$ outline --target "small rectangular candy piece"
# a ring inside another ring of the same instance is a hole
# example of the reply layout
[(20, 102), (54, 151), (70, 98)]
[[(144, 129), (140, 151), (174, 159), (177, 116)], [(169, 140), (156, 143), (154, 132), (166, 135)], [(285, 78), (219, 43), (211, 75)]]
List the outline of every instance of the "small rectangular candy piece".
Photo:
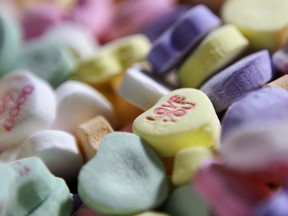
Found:
[(271, 82), (266, 84), (264, 87), (278, 87), (282, 88), (286, 90), (288, 90), (288, 75), (286, 75), (288, 74), (284, 75), (277, 79)]
[(136, 118), (133, 123), (133, 132), (138, 135), (143, 139), (160, 155), (164, 157), (169, 157), (174, 156), (181, 150), (191, 147), (209, 147), (217, 144), (220, 134), (220, 123), (212, 104), (208, 97), (200, 90), (189, 88), (184, 88), (175, 90), (164, 96), (151, 108)]
[(170, 70), (174, 69), (183, 59), (186, 54), (208, 33), (213, 29), (219, 26), (221, 23), (220, 19), (214, 14), (205, 6), (201, 5), (194, 7), (186, 12), (178, 21), (158, 38), (153, 44), (152, 50), (150, 52), (147, 57), (147, 60), (152, 64), (153, 70), (157, 75), (161, 75)]
[(144, 110), (150, 109), (161, 97), (169, 93), (170, 90), (154, 80), (150, 76), (146, 75), (140, 70), (138, 68), (132, 67), (127, 70), (125, 75), (121, 82), (120, 86), (117, 93), (123, 97), (132, 104), (141, 109)]
[(179, 80), (183, 87), (191, 87), (193, 88), (198, 87), (205, 82), (208, 78), (214, 74), (219, 70), (227, 65), (239, 57), (248, 46), (249, 42), (234, 25), (230, 25), (228, 24), (215, 29), (208, 34), (196, 49), (195, 51), (190, 54), (190, 55), (179, 68), (178, 73)]
[(82, 150), (84, 157), (86, 161), (90, 160), (91, 158), (95, 156), (102, 140), (106, 134), (113, 132), (113, 130), (111, 126), (104, 116), (99, 115), (92, 119), (78, 126), (78, 127), (75, 133), (79, 141), (80, 149)]

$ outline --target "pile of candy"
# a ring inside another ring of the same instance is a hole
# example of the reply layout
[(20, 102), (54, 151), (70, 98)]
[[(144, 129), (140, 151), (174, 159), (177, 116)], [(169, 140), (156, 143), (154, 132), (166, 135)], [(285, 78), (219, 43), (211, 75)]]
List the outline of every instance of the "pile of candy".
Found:
[(288, 216), (288, 91), (288, 22), (288, 0), (118, 0), (0, 0), (0, 216), (102, 216), (106, 215), (137, 216)]

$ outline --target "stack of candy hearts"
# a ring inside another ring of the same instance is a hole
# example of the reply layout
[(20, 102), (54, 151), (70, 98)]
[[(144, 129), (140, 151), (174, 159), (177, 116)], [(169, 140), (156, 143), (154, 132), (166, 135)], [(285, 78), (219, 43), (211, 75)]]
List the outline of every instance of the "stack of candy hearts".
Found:
[(288, 216), (288, 211), (288, 8), (288, 0), (22, 0), (0, 0), (0, 216), (223, 216)]

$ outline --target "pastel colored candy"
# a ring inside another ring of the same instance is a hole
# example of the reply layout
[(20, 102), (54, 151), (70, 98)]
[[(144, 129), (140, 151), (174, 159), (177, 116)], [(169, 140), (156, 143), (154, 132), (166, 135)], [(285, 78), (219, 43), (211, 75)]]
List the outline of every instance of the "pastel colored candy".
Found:
[(7, 163), (15, 161), (17, 157), (21, 144), (20, 146), (16, 145), (18, 146), (11, 147), (0, 153), (0, 164), (1, 162), (3, 163)]
[(140, 32), (148, 37), (152, 42), (156, 40), (159, 36), (172, 26), (179, 18), (187, 12), (190, 8), (188, 5), (178, 5), (178, 6), (173, 9), (173, 10), (166, 13), (157, 18), (151, 23), (150, 23), (141, 30)]
[(188, 184), (193, 178), (195, 174), (198, 170), (199, 168), (205, 161), (213, 158), (213, 153), (211, 149), (210, 148), (192, 147), (190, 148), (184, 149), (176, 154), (175, 159), (172, 178), (172, 181), (174, 185), (179, 186), (184, 184)]
[(79, 141), (79, 146), (83, 153), (83, 155), (86, 161), (87, 161), (94, 157), (95, 156), (100, 145), (100, 144), (105, 136), (110, 133), (114, 130), (105, 117), (104, 117), (100, 115), (94, 118), (90, 119), (90, 120), (79, 125), (75, 133)]
[(123, 71), (122, 65), (119, 61), (112, 53), (106, 52), (100, 49), (92, 58), (82, 61), (79, 63), (75, 71), (70, 77), (70, 79), (74, 80), (78, 80), (87, 83), (87, 84), (96, 85), (96, 86), (100, 84), (105, 83), (105, 84), (110, 81), (116, 76), (122, 73)]
[(272, 62), (274, 67), (279, 70), (282, 74), (288, 74), (288, 44), (286, 44), (282, 49), (278, 50), (277, 51), (273, 53), (272, 58)]
[(19, 160), (9, 164), (10, 167), (15, 171), (17, 175), (17, 179), (16, 184), (17, 195), (13, 203), (13, 208), (9, 208), (7, 215), (9, 216), (28, 215), (36, 208), (48, 198), (51, 193), (52, 188), (57, 186), (56, 178), (52, 175), (41, 160), (37, 158), (32, 157), (25, 159)]
[(288, 90), (288, 75), (287, 74), (280, 77), (279, 78), (272, 81), (266, 84), (264, 87), (278, 87), (282, 88), (286, 90)]
[(197, 173), (194, 179), (192, 184), (199, 196), (209, 204), (215, 213), (219, 216), (252, 216), (253, 214), (254, 207), (253, 203), (248, 200), (236, 192), (228, 184), (229, 180), (225, 179), (225, 175), (219, 171), (219, 164), (211, 162), (204, 165)]
[(40, 216), (38, 215), (45, 216), (71, 216), (71, 213), (73, 205), (72, 198), (68, 187), (63, 179), (57, 179), (55, 183), (55, 186), (51, 192), (49, 196), (43, 203), (30, 213), (29, 212), (29, 216)]
[(234, 0), (232, 1), (226, 1), (223, 5), (221, 13), (223, 19), (225, 23), (230, 23), (236, 25), (239, 29), (249, 40), (252, 46), (256, 49), (264, 49), (275, 50), (277, 46), (278, 38), (281, 31), (283, 29), (287, 26), (288, 20), (288, 14), (286, 13), (286, 9), (288, 6), (288, 2), (285, 0), (252, 0), (254, 1), (246, 0)]
[(134, 63), (144, 60), (146, 56), (149, 52), (151, 49), (151, 43), (147, 37), (145, 35), (141, 34), (133, 34), (113, 41), (106, 44), (104, 48), (107, 52), (111, 52), (119, 61), (122, 66), (123, 70), (127, 69), (129, 67)]
[(255, 216), (271, 216), (269, 215), (286, 216), (288, 213), (288, 196), (287, 191), (283, 190), (281, 190), (273, 195), (272, 197), (264, 201), (260, 204), (257, 207), (255, 211)]
[(48, 84), (29, 72), (22, 70), (15, 71), (8, 74), (0, 80), (1, 115), (0, 118), (1, 125), (0, 146), (0, 152), (13, 146), (21, 144), (27, 137), (36, 132), (46, 129), (51, 125), (55, 118), (56, 110), (56, 101), (54, 93)]
[(158, 76), (174, 68), (182, 61), (184, 57), (203, 37), (213, 29), (219, 26), (221, 23), (220, 19), (214, 14), (206, 7), (202, 5), (194, 7), (186, 12), (175, 24), (164, 33), (153, 43), (153, 47), (151, 51), (147, 57), (147, 60), (152, 64), (153, 70)]
[[(44, 36), (50, 38), (46, 40), (48, 40), (56, 42), (60, 44), (63, 44), (67, 46), (73, 50), (73, 51), (81, 61), (84, 60), (91, 58), (97, 53), (98, 47), (98, 43), (95, 38), (94, 39), (92, 33), (80, 25), (73, 23), (66, 22), (62, 22), (48, 29)], [(73, 35), (73, 37), (70, 36)]]
[(180, 150), (191, 147), (207, 147), (214, 146), (217, 142), (220, 135), (220, 124), (212, 104), (208, 97), (200, 90), (188, 88), (184, 88), (180, 89), (177, 89), (162, 97), (153, 107), (137, 117), (133, 123), (133, 132), (145, 140), (159, 155), (167, 157), (176, 155)]
[(287, 155), (288, 149), (285, 141), (287, 134), (287, 123), (279, 121), (264, 123), (260, 121), (260, 122), (244, 127), (230, 131), (223, 142), (221, 143), (221, 147), (220, 151), (226, 163), (230, 166), (239, 169), (251, 170), (258, 169), (266, 169), (275, 167), (280, 166), (288, 166), (288, 161), (286, 155)]
[[(172, 10), (175, 6), (175, 0), (156, 0), (158, 1), (150, 0), (140, 0), (136, 1), (132, 0), (125, 0), (115, 6), (113, 19), (112, 20), (111, 25), (105, 36), (105, 41), (109, 41), (138, 32), (142, 28), (149, 23), (151, 23), (158, 17), (167, 12)], [(129, 25), (126, 24), (129, 23)]]
[(0, 191), (1, 189), (0, 198), (0, 215), (7, 215), (7, 213), (8, 209), (13, 208), (12, 205), (13, 202), (16, 196), (16, 174), (13, 169), (11, 169), (8, 165), (0, 164), (0, 176), (1, 182)]
[(216, 112), (220, 112), (225, 110), (233, 103), (237, 100), (242, 97), (249, 92), (261, 87), (265, 84), (272, 79), (273, 75), (270, 58), (268, 51), (264, 50), (249, 55), (245, 57), (221, 71), (207, 81), (200, 89), (209, 97), (212, 102)]
[(56, 176), (66, 179), (67, 181), (70, 179), (76, 179), (79, 171), (83, 164), (83, 159), (81, 154), (78, 148), (77, 143), (74, 137), (70, 134), (63, 131), (51, 130), (45, 130), (35, 133), (29, 137), (21, 144), (20, 149), (18, 153), (17, 159), (20, 159), (34, 156), (40, 158), (45, 164), (50, 171), (52, 173)]
[(51, 26), (55, 25), (60, 22), (64, 17), (64, 11), (60, 8), (53, 4), (46, 3), (42, 3), (29, 8), (22, 14), (21, 19), (21, 26), (23, 31), (24, 37), (26, 40), (30, 40), (33, 38), (38, 37), (44, 34)]
[(17, 69), (18, 68), (22, 68), (28, 70), (32, 72), (41, 78), (49, 82), (53, 87), (57, 87), (68, 78), (69, 75), (74, 71), (76, 64), (74, 57), (70, 51), (65, 45), (50, 41), (45, 38), (41, 38), (30, 43), (25, 46), (22, 51), (17, 62), (13, 67)]
[(93, 211), (84, 205), (83, 204), (75, 214), (72, 215), (74, 216), (101, 216), (101, 215)]
[(204, 201), (202, 199), (197, 193), (191, 185), (189, 184), (190, 185), (185, 185), (177, 188), (172, 192), (166, 201), (163, 206), (164, 211), (168, 213), (169, 215), (186, 216), (209, 216), (211, 215), (211, 211), (209, 205)]
[(113, 14), (112, 5), (112, 0), (76, 0), (76, 1), (72, 9), (66, 19), (76, 23), (78, 23), (82, 25), (91, 31), (95, 37), (101, 39), (110, 27)]
[(251, 92), (244, 97), (233, 104), (229, 107), (222, 121), (222, 128), (221, 139), (222, 141), (229, 135), (230, 131), (238, 128), (242, 128), (256, 123), (261, 124), (268, 124), (274, 121), (287, 121), (288, 116), (288, 112), (286, 108), (288, 104), (288, 93), (286, 90), (276, 87), (272, 87), (268, 88), (265, 88)]
[(66, 81), (56, 89), (56, 97), (58, 102), (57, 111), (57, 115), (56, 119), (50, 129), (55, 129), (62, 130), (73, 133), (76, 129), (79, 124), (83, 123), (97, 115), (102, 115), (106, 117), (113, 126), (115, 123), (115, 119), (113, 108), (109, 101), (99, 92), (86, 84), (82, 82), (76, 81)]
[(134, 214), (158, 207), (166, 198), (168, 190), (166, 179), (163, 166), (157, 155), (153, 151), (150, 147), (137, 136), (130, 133), (118, 132), (114, 132), (105, 136), (98, 150), (96, 157), (92, 158), (81, 170), (78, 179), (78, 191), (83, 203), (93, 210), (106, 215), (129, 215)]
[(185, 87), (198, 87), (202, 84), (211, 76), (217, 72), (217, 71), (226, 66), (233, 61), (237, 59), (248, 46), (249, 42), (239, 31), (235, 26), (231, 25), (224, 25), (210, 32), (204, 39), (196, 49), (195, 51), (190, 54), (190, 55), (180, 67), (178, 71), (178, 75), (180, 83)]
[(146, 110), (150, 108), (163, 96), (169, 93), (171, 91), (159, 83), (152, 78), (145, 74), (137, 68), (133, 67), (127, 70), (121, 82), (120, 86), (117, 91), (119, 95), (123, 97), (132, 104), (141, 109)]
[(1, 37), (0, 46), (0, 75), (2, 76), (3, 74), (8, 72), (12, 67), (15, 61), (15, 58), (17, 58), (19, 49), (20, 49), (21, 39), (21, 35), (19, 26), (17, 25), (15, 20), (8, 14), (4, 12), (0, 12), (0, 33)]

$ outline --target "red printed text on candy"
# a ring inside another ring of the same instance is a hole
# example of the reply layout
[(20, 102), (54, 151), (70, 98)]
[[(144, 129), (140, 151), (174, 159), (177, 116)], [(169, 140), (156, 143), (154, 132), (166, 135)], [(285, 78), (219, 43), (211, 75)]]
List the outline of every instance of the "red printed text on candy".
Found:
[[(28, 100), (27, 99), (32, 93), (34, 91), (34, 87), (31, 85), (27, 85), (22, 88), (22, 89), (19, 94), (13, 94), (10, 92), (6, 94), (2, 97), (0, 108), (0, 118), (4, 118), (3, 126), (6, 131), (10, 131), (14, 128), (16, 119), (19, 115), (22, 107), (24, 103)], [(2, 115), (7, 111), (7, 115), (3, 116)]]
[(176, 122), (176, 118), (174, 117), (181, 117), (186, 115), (187, 111), (192, 109), (195, 108), (196, 104), (192, 102), (187, 102), (185, 96), (177, 95), (173, 95), (175, 96), (170, 97), (165, 104), (162, 104), (154, 109), (153, 113), (157, 116), (154, 117), (150, 116), (145, 117), (149, 121), (155, 121), (156, 119), (160, 119), (164, 122)]

